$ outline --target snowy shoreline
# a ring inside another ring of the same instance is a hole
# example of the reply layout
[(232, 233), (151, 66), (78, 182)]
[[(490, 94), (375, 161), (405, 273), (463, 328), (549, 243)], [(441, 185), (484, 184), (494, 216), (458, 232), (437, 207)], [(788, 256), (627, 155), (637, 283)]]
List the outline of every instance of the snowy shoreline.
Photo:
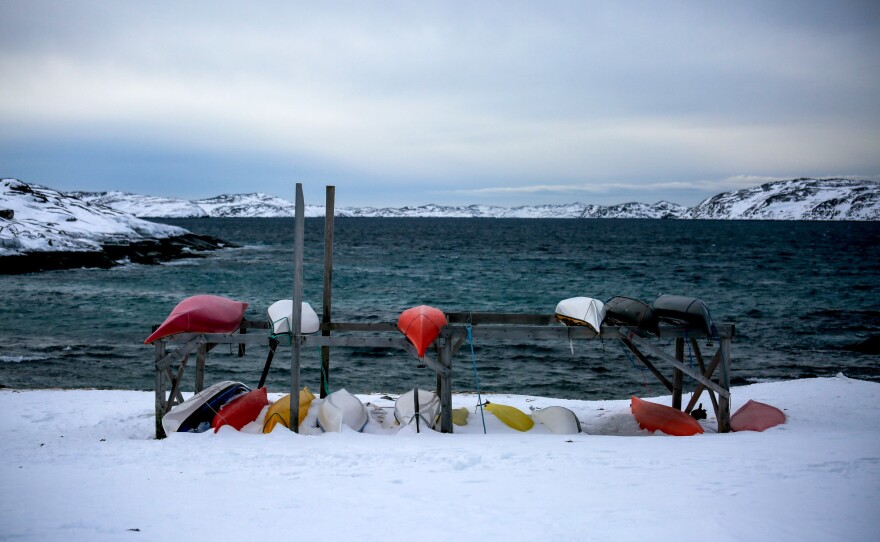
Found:
[[(713, 539), (724, 540), (870, 540), (880, 508), (880, 384), (840, 377), (755, 384), (732, 389), (733, 410), (752, 398), (785, 409), (787, 423), (760, 433), (716, 434), (712, 414), (703, 423), (707, 433), (692, 437), (669, 437), (640, 431), (629, 413), (629, 401), (584, 401), (490, 394), (489, 399), (521, 408), (561, 405), (576, 412), (586, 433), (567, 435), (516, 432), (487, 417), (488, 435), (483, 435), (474, 395), (455, 394), (454, 405), (471, 409), (470, 422), (452, 435), (404, 430), (390, 435), (357, 433), (296, 435), (280, 427), (270, 435), (257, 434), (260, 427), (246, 426), (241, 433), (225, 426), (217, 433), (177, 434), (160, 441), (154, 440), (153, 392), (82, 390), (0, 390), (3, 503), (0, 513), (0, 539), (47, 540), (167, 540), (180, 537), (196, 540), (253, 539), (257, 536), (373, 540), (406, 539), (531, 540)], [(379, 406), (393, 403), (377, 394), (357, 396)], [(651, 399), (668, 405), (669, 397)]]

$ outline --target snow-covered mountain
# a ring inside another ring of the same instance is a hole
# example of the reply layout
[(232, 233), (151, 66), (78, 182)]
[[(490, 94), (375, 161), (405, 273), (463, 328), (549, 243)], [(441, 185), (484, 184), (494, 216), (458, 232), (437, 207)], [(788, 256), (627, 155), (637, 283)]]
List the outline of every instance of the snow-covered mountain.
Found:
[[(880, 220), (880, 183), (875, 181), (842, 179), (796, 179), (769, 183), (757, 187), (716, 195), (689, 209), (666, 201), (649, 204), (633, 202), (607, 206), (580, 203), (507, 207), (482, 205), (446, 206), (432, 204), (417, 206), (376, 208), (372, 207), (344, 207), (335, 209), (336, 217), (476, 217), (501, 218), (636, 218), (814, 220)], [(205, 216), (218, 217), (291, 217), (294, 213), (294, 204), (287, 200), (261, 193), (225, 195), (200, 200), (188, 201), (118, 192), (72, 193), (84, 201), (104, 205), (142, 217), (169, 218)], [(324, 206), (307, 205), (305, 215), (310, 218), (324, 216)]]
[(803, 178), (762, 184), (761, 186), (716, 195), (703, 201), (688, 212), (685, 218), (704, 219), (724, 219), (805, 220), (880, 220), (880, 183), (874, 181), (843, 179), (816, 179)]

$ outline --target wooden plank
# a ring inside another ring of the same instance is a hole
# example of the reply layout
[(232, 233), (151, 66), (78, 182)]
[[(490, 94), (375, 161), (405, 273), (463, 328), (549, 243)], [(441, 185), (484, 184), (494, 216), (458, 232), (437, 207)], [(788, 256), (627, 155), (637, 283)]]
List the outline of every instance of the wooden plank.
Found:
[[(705, 366), (703, 357), (700, 348), (696, 339), (690, 339), (691, 346), (701, 372), (705, 377), (711, 380), (717, 363), (711, 367), (711, 371), (707, 371)], [(685, 410), (686, 413), (691, 413), (705, 388), (702, 384), (698, 384)], [(708, 391), (716, 418), (718, 417), (718, 404), (716, 396), (713, 390)], [(720, 361), (720, 355), (717, 359)]]
[(235, 334), (199, 333), (180, 333), (162, 340), (170, 344), (185, 344), (196, 338), (198, 344), (206, 343), (209, 344), (264, 344), (268, 341), (269, 335), (253, 333), (245, 335)]
[(554, 314), (533, 314), (511, 313), (469, 312), (449, 312), (446, 316), (450, 324), (463, 324), (470, 323), (475, 326), (480, 325), (540, 325), (544, 326), (558, 323)]
[(293, 302), (291, 322), (291, 386), (289, 398), (290, 404), (290, 418), (289, 429), (293, 432), (299, 432), (299, 402), (301, 351), (301, 309), (303, 284), (304, 246), (304, 205), (302, 184), (297, 182), (296, 188), (294, 241), (294, 278), (292, 302)]
[(630, 340), (641, 348), (649, 352), (655, 356), (678, 368), (699, 382), (705, 385), (706, 387), (715, 391), (720, 395), (725, 396), (729, 398), (729, 391), (721, 387), (685, 365), (661, 350), (646, 340), (633, 333), (622, 333), (622, 336)]
[(204, 388), (204, 383), (205, 367), (208, 347), (206, 343), (203, 343), (198, 346), (196, 361), (195, 380), (195, 393), (201, 392)]
[[(681, 411), (683, 380), (683, 372), (678, 368), (674, 368), (673, 374), (672, 407)], [(675, 359), (680, 362), (684, 362), (684, 339), (680, 337), (675, 337)]]
[[(327, 327), (321, 331), (323, 336), (330, 336), (329, 326), (331, 322), (332, 287), (333, 250), (335, 203), (335, 186), (326, 186), (325, 218), (324, 256), (323, 299), (322, 324)], [(320, 397), (324, 398), (329, 394), (330, 346), (321, 346), (321, 368)]]
[(442, 374), (438, 372), (440, 385), (438, 391), (440, 398), (440, 405), (441, 409), (440, 420), (440, 433), (453, 433), (452, 412), (452, 342), (448, 340), (443, 340), (440, 345), (438, 356), (438, 363), (445, 369)]
[(154, 341), (155, 373), (155, 434), (157, 439), (162, 439), (166, 437), (164, 429), (162, 426), (161, 421), (167, 411), (165, 396), (165, 390), (164, 371), (159, 366), (159, 361), (165, 357), (165, 341)]
[(728, 392), (725, 394), (719, 394), (718, 431), (722, 433), (730, 432), (730, 396), (729, 392), (730, 384), (731, 342), (731, 338), (723, 337), (720, 341), (721, 372), (719, 376), (720, 385)]
[(620, 338), (620, 340), (639, 360), (645, 367), (649, 369), (658, 380), (668, 391), (672, 392), (674, 386), (669, 381), (647, 358), (644, 354), (640, 352), (632, 342), (624, 338)]
[(177, 373), (171, 378), (171, 388), (170, 397), (178, 400), (178, 404), (184, 401), (183, 400), (180, 388), (180, 384), (182, 380), (189, 357), (189, 354), (185, 354), (180, 360)]

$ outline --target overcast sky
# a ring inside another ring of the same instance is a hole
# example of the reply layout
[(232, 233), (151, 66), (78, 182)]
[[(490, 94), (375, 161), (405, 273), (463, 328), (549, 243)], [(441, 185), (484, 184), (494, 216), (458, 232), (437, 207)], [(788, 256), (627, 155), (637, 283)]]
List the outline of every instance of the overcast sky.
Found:
[(864, 1), (523, 2), (141, 2), (0, 0), (0, 175), (64, 190), (115, 190), (187, 198), (260, 191), (293, 200), (295, 182), (305, 183), (307, 203), (323, 203), (323, 185), (336, 184), (338, 205), (492, 204), (653, 202), (664, 198), (688, 206), (719, 192), (783, 178), (837, 176), (880, 179), (880, 2)]

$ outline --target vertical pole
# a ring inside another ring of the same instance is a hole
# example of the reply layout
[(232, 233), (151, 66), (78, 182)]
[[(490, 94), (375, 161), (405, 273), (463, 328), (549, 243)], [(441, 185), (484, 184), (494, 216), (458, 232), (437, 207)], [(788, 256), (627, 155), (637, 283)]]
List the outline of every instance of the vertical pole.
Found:
[(198, 346), (196, 360), (195, 383), (194, 387), (196, 394), (204, 389), (204, 378), (206, 358), (208, 345), (207, 343), (203, 343)]
[[(334, 222), (335, 186), (326, 186), (324, 256), (323, 299), (322, 324), (329, 326), (331, 322), (332, 280)], [(330, 346), (321, 346), (321, 374), (320, 397), (324, 399), (329, 393)], [(330, 330), (325, 328), (322, 332), (322, 336), (330, 336)]]
[(299, 433), (299, 402), (301, 351), (301, 310), (303, 282), (304, 206), (302, 183), (296, 183), (294, 242), (294, 280), (292, 306), (291, 327), (291, 389), (289, 398), (290, 402), (290, 420), (289, 427), (291, 431)]
[(165, 357), (166, 350), (164, 340), (160, 339), (154, 343), (156, 377), (155, 378), (155, 430), (156, 438), (161, 439), (166, 437), (161, 421), (167, 410), (167, 404), (165, 398), (165, 388), (164, 369), (159, 367), (158, 362)]
[[(676, 368), (673, 373), (672, 407), (681, 411), (683, 382), (683, 373), (680, 369)], [(675, 359), (680, 362), (684, 361), (684, 337), (675, 337)]]
[(451, 385), (452, 379), (451, 363), (452, 353), (452, 342), (451, 337), (440, 338), (440, 349), (438, 353), (438, 361), (441, 366), (448, 369), (448, 374), (439, 378), (441, 385), (439, 391), (441, 407), (440, 428), (441, 433), (453, 433), (452, 412), (452, 389)]
[[(730, 391), (730, 372), (731, 338), (729, 335), (720, 339), (721, 367), (721, 373), (719, 377), (719, 385), (728, 392)], [(718, 431), (722, 433), (730, 432), (730, 398), (718, 395)]]

